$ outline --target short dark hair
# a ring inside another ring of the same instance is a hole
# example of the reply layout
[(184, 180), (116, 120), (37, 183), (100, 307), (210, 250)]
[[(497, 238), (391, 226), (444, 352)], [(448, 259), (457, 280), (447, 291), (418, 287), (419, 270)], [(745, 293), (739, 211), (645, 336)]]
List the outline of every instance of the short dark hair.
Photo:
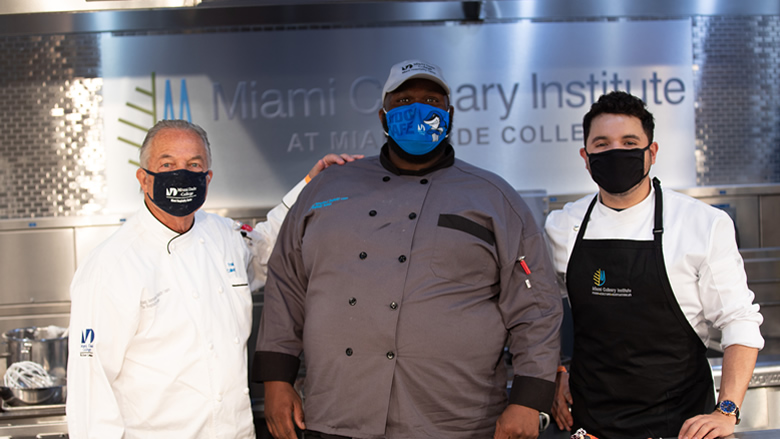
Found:
[(651, 143), (653, 142), (654, 128), (654, 119), (652, 114), (646, 109), (646, 105), (641, 99), (623, 91), (613, 91), (600, 97), (592, 106), (583, 118), (584, 143), (586, 147), (592, 121), (597, 116), (603, 114), (613, 114), (626, 115), (636, 117), (640, 120), (644, 131)]

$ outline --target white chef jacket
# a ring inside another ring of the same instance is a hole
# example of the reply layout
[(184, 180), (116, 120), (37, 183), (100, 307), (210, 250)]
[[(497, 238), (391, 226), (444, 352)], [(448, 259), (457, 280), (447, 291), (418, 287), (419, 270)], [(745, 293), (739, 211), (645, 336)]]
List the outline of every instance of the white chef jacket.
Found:
[[(761, 349), (765, 343), (758, 328), (763, 321), (758, 304), (753, 304), (754, 294), (748, 287), (743, 261), (736, 244), (734, 226), (730, 217), (724, 212), (698, 200), (671, 190), (663, 189), (663, 252), (667, 273), (678, 304), (692, 327), (707, 346), (717, 349), (724, 349), (733, 344)], [(604, 239), (653, 240), (655, 190), (651, 189), (649, 196), (635, 206), (619, 211), (610, 208), (598, 201), (594, 207), (583, 239)], [(564, 276), (582, 220), (595, 193), (568, 204), (561, 210), (552, 211), (548, 216), (545, 225), (556, 270)]]
[(262, 238), (248, 247), (230, 219), (198, 211), (192, 229), (181, 235), (164, 226), (144, 206), (113, 235), (93, 251), (76, 273), (71, 286), (71, 315), (69, 345), (67, 416), (70, 437), (76, 439), (188, 438), (231, 439), (255, 437), (248, 385), (246, 344), (252, 327), (252, 300), (250, 286), (254, 266), (258, 277), (265, 281), (265, 267), (284, 216), (302, 187), (302, 183), (285, 196), (283, 203), (269, 212), (267, 222), (258, 224), (256, 229)]

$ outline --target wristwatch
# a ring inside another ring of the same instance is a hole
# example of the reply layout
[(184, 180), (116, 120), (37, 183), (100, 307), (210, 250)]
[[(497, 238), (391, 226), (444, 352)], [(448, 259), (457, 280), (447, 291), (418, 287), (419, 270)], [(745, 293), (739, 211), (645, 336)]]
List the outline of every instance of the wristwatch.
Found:
[(740, 413), (739, 408), (733, 401), (729, 400), (724, 400), (716, 404), (715, 410), (717, 410), (723, 414), (736, 417), (736, 425), (740, 424)]

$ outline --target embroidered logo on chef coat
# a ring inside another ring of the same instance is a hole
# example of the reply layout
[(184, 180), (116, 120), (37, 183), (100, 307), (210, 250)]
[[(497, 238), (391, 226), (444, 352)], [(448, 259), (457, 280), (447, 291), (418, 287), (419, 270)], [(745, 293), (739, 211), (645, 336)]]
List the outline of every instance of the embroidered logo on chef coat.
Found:
[(632, 289), (627, 287), (614, 287), (606, 286), (606, 271), (599, 269), (594, 272), (593, 277), (594, 286), (592, 286), (592, 294), (599, 296), (622, 297), (632, 297)]
[(236, 272), (236, 268), (234, 263), (232, 262), (227, 262), (227, 271), (229, 274), (234, 273)]
[(330, 206), (335, 203), (341, 201), (347, 200), (349, 198), (347, 197), (336, 197), (325, 201), (321, 201), (313, 204), (311, 207), (312, 210)]
[(93, 357), (95, 333), (93, 329), (89, 328), (81, 332), (80, 356), (85, 357)]

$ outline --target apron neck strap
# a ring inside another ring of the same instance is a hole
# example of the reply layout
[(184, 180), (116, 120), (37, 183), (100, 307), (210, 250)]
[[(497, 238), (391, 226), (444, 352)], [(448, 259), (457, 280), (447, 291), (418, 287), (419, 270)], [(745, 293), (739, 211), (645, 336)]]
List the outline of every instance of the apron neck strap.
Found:
[(591, 202), (583, 219), (579, 228), (578, 234), (576, 240), (577, 241), (582, 241), (583, 238), (593, 209), (598, 200), (599, 195), (597, 193)]
[(660, 180), (656, 177), (652, 178), (652, 182), (655, 194), (655, 223), (653, 231), (655, 241), (660, 242), (662, 237), (663, 231), (663, 197), (662, 193)]

